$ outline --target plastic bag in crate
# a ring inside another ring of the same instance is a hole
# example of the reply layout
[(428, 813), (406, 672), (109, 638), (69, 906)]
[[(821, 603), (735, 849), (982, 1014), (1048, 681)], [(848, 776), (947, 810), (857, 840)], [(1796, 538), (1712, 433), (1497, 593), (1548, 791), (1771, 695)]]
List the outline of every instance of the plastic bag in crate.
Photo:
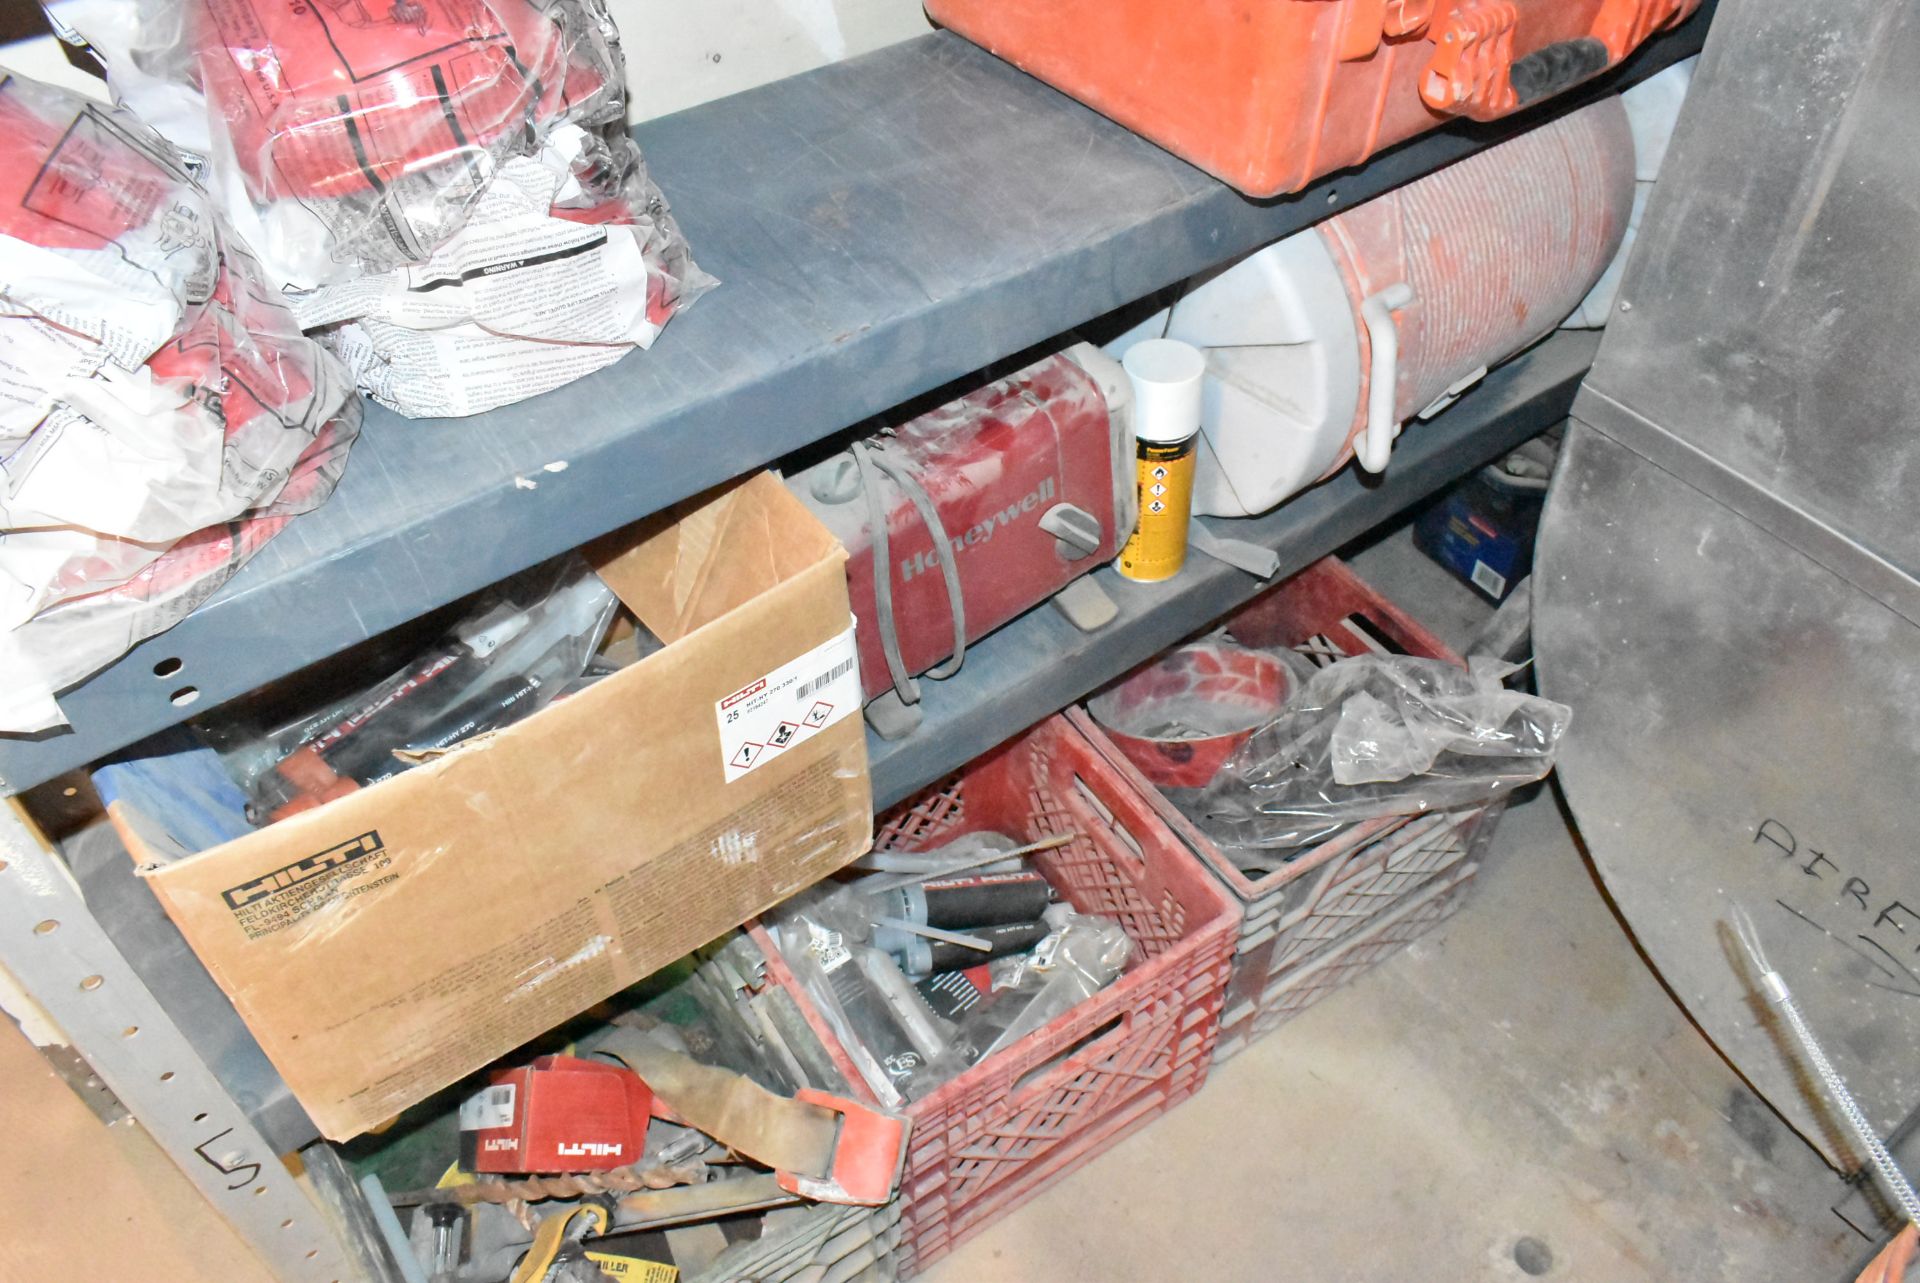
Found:
[[(1379, 926), (1439, 885), (1453, 886), (1448, 903), (1457, 903), (1469, 884), (1459, 871), (1476, 866), (1502, 806), (1495, 804), (1425, 815), (1387, 815), (1347, 825), (1317, 844), (1291, 851), (1256, 848), (1228, 853), (1165, 794), (1152, 788), (1083, 708), (1068, 716), (1114, 765), (1148, 793), (1154, 808), (1244, 907), (1218, 1056), (1223, 1060), (1273, 1023), (1266, 1014), (1295, 977), (1356, 938), (1375, 938)], [(1227, 631), (1243, 645), (1291, 649), (1324, 669), (1351, 655), (1420, 657), (1465, 666), (1442, 642), (1335, 558), (1325, 558), (1259, 596), (1227, 621)], [(1319, 993), (1331, 977), (1353, 972), (1317, 970)]]

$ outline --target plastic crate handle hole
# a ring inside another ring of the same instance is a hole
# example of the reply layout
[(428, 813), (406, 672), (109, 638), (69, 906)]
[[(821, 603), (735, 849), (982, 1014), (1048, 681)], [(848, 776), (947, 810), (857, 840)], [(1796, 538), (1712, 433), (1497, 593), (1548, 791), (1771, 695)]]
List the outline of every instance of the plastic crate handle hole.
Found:
[(1017, 1108), (1025, 1108), (1023, 1094), (1036, 1085), (1042, 1078), (1097, 1042), (1117, 1033), (1124, 1037), (1127, 1029), (1131, 1024), (1133, 1012), (1123, 1012), (1104, 1022), (1044, 1062), (1020, 1075), (1013, 1084), (1008, 1094), (1018, 1102)]

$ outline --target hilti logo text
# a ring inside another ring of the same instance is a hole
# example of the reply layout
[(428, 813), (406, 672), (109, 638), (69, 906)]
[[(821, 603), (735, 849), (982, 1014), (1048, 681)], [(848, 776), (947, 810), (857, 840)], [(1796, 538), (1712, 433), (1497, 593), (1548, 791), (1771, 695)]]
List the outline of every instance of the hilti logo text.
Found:
[(376, 831), (363, 834), (337, 846), (304, 858), (269, 874), (225, 891), (222, 895), (228, 907), (236, 909), (269, 895), (334, 871), (353, 862), (379, 853), (384, 847)]
[(766, 688), (767, 681), (763, 678), (725, 698), (721, 703), (721, 709), (728, 708), (746, 698)]
[[(1056, 493), (1056, 483), (1054, 477), (1046, 477), (1034, 491), (967, 530), (964, 535), (951, 538), (950, 543), (956, 554), (990, 541), (999, 527), (1008, 527), (1024, 515), (1032, 513), (1053, 498)], [(901, 581), (909, 580), (917, 574), (936, 570), (939, 564), (937, 554), (930, 549), (900, 563)]]
[(518, 1140), (513, 1138), (497, 1138), (487, 1140), (482, 1148), (487, 1152), (514, 1151), (518, 1149)]
[(561, 1143), (556, 1148), (557, 1153), (564, 1156), (587, 1156), (596, 1157), (619, 1156), (623, 1149), (623, 1145), (599, 1142), (583, 1142), (581, 1143)]

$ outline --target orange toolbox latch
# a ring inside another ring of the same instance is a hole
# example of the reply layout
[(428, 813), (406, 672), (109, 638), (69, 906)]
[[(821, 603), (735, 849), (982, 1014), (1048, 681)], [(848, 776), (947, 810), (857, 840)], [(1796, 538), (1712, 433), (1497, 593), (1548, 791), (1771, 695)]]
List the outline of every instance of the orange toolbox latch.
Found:
[(1432, 22), (1429, 36), (1436, 48), (1420, 86), (1421, 98), (1435, 110), (1482, 120), (1495, 119), (1562, 91), (1616, 64), (1657, 31), (1675, 24), (1698, 8), (1698, 0), (1602, 0), (1586, 36), (1555, 42), (1515, 60), (1514, 42), (1519, 13), (1514, 0), (1457, 0), (1449, 14)]
[(1420, 86), (1421, 98), (1435, 110), (1482, 120), (1494, 119), (1510, 113), (1520, 104), (1512, 79), (1514, 34), (1519, 14), (1511, 0), (1459, 0), (1447, 16), (1435, 24), (1429, 35), (1436, 48)]
[(1435, 0), (1343, 0), (1337, 57), (1343, 61), (1360, 61), (1372, 56), (1379, 47), (1383, 36), (1392, 38), (1416, 35), (1431, 21)]

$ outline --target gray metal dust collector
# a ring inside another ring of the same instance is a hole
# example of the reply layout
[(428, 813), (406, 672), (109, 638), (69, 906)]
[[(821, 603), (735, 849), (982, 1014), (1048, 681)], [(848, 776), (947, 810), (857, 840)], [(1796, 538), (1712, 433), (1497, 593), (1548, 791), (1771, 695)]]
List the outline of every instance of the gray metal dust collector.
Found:
[(1859, 1160), (1810, 1091), (1811, 1072), (1757, 1002), (1725, 920), (1736, 902), (1749, 909), (1770, 955), (1882, 1135), (1920, 1106), (1920, 401), (1920, 6), (1893, 0), (1727, 0), (1721, 5), (1596, 366), (1583, 390), (1541, 536), (1535, 583), (1539, 675), (1546, 692), (1578, 710), (1560, 774), (1597, 866), (1633, 931), (1680, 1001), (1762, 1095), (1832, 1161), (1849, 1168)]

